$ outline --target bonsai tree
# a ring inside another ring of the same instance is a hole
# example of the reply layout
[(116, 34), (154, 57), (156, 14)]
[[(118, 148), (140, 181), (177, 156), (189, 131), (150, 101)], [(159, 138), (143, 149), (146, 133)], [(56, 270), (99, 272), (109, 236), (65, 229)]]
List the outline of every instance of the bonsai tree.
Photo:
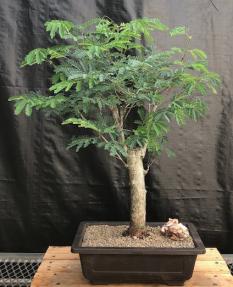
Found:
[[(159, 155), (163, 149), (167, 150), (166, 142), (171, 122), (176, 121), (178, 125), (183, 125), (189, 119), (196, 121), (205, 114), (206, 108), (204, 97), (210, 93), (216, 93), (216, 87), (220, 84), (219, 76), (208, 69), (207, 56), (202, 50), (173, 47), (168, 50), (161, 51), (156, 48), (152, 35), (155, 30), (164, 32), (167, 37), (174, 37), (179, 35), (191, 39), (184, 26), (171, 29), (156, 19), (136, 19), (126, 23), (117, 24), (106, 18), (98, 18), (78, 25), (62, 20), (52, 20), (45, 23), (46, 30), (50, 33), (51, 38), (59, 37), (63, 40), (61, 45), (56, 45), (46, 48), (37, 48), (28, 53), (22, 63), (22, 67), (45, 63), (51, 66), (53, 72), (47, 96), (34, 91), (11, 97), (10, 101), (14, 102), (16, 115), (24, 112), (27, 116), (31, 116), (33, 110), (45, 110), (53, 112), (60, 116), (62, 125), (73, 125), (88, 130), (84, 136), (73, 136), (67, 148), (73, 148), (77, 151), (90, 145), (95, 145), (108, 151), (110, 155), (121, 161), (124, 167), (128, 169), (131, 194), (131, 214), (130, 225), (125, 234), (142, 238), (146, 233), (146, 198), (145, 177), (153, 161), (152, 155)], [(149, 158), (147, 164), (143, 162), (147, 151)]]

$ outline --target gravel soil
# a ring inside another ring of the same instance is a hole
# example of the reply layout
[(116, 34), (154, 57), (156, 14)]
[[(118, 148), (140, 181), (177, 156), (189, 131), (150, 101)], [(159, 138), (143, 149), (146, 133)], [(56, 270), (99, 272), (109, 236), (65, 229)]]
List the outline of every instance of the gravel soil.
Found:
[(152, 247), (159, 248), (157, 247), (172, 248), (194, 248), (194, 244), (191, 236), (187, 238), (182, 241), (175, 241), (160, 234), (160, 227), (152, 227), (148, 226), (148, 230), (150, 234), (149, 236), (143, 239), (133, 238), (126, 236), (127, 237), (122, 236), (122, 232), (126, 230), (128, 226), (124, 225), (113, 226), (109, 225), (89, 225), (85, 231), (84, 238), (83, 237), (82, 247)]

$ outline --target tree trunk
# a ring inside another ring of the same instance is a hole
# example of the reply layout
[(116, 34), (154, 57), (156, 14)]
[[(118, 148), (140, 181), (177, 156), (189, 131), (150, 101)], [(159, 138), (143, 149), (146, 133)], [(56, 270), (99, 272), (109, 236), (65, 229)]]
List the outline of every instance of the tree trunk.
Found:
[(144, 147), (139, 149), (129, 150), (128, 152), (127, 161), (129, 176), (131, 196), (131, 217), (130, 226), (128, 231), (128, 235), (140, 237), (144, 237), (145, 233), (146, 221), (146, 198), (145, 177), (143, 163), (143, 159), (145, 155), (145, 151)]

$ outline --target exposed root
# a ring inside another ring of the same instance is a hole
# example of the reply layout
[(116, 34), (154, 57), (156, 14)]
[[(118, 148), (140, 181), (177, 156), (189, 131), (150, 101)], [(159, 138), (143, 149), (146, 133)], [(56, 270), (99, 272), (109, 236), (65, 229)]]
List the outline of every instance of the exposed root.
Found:
[(138, 228), (130, 227), (121, 234), (124, 236), (129, 236), (133, 238), (134, 239), (143, 239), (151, 235), (150, 234), (146, 229), (147, 228)]

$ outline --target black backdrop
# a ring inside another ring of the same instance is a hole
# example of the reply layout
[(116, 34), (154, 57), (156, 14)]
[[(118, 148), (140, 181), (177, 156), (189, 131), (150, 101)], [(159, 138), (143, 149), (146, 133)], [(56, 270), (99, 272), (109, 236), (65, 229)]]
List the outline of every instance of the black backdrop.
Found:
[[(49, 73), (45, 66), (19, 69), (19, 64), (26, 52), (36, 47), (44, 47), (50, 44), (48, 37), (44, 31), (43, 24), (46, 20), (60, 18), (72, 20), (78, 23), (97, 16), (106, 15), (116, 21), (126, 21), (136, 17), (158, 17), (170, 26), (183, 25), (188, 26), (193, 37), (191, 45), (205, 50), (209, 56), (211, 68), (220, 73), (223, 80), (223, 87), (217, 96), (208, 97), (209, 108), (208, 117), (196, 125), (190, 123), (182, 129), (174, 125), (169, 135), (171, 146), (176, 152), (176, 158), (170, 160), (164, 154), (151, 169), (146, 179), (148, 191), (148, 221), (162, 221), (170, 217), (176, 217), (196, 224), (207, 246), (215, 245), (225, 252), (233, 252), (233, 142), (233, 101), (233, 1), (225, 0), (213, 0), (217, 8), (208, 0), (132, 0), (128, 1), (74, 0), (0, 0), (0, 128), (1, 133), (0, 148), (0, 251), (41, 252), (49, 245), (70, 245), (80, 220), (129, 220), (129, 211), (127, 174), (121, 164), (108, 156), (105, 152), (92, 147), (77, 154), (64, 148), (72, 131), (59, 126), (56, 118), (49, 118), (41, 113), (34, 113), (31, 119), (21, 116), (15, 118), (12, 105), (7, 101), (9, 96), (29, 90), (45, 90)], [(158, 35), (158, 48), (165, 48), (172, 43)], [(180, 37), (173, 45), (189, 45)]]

